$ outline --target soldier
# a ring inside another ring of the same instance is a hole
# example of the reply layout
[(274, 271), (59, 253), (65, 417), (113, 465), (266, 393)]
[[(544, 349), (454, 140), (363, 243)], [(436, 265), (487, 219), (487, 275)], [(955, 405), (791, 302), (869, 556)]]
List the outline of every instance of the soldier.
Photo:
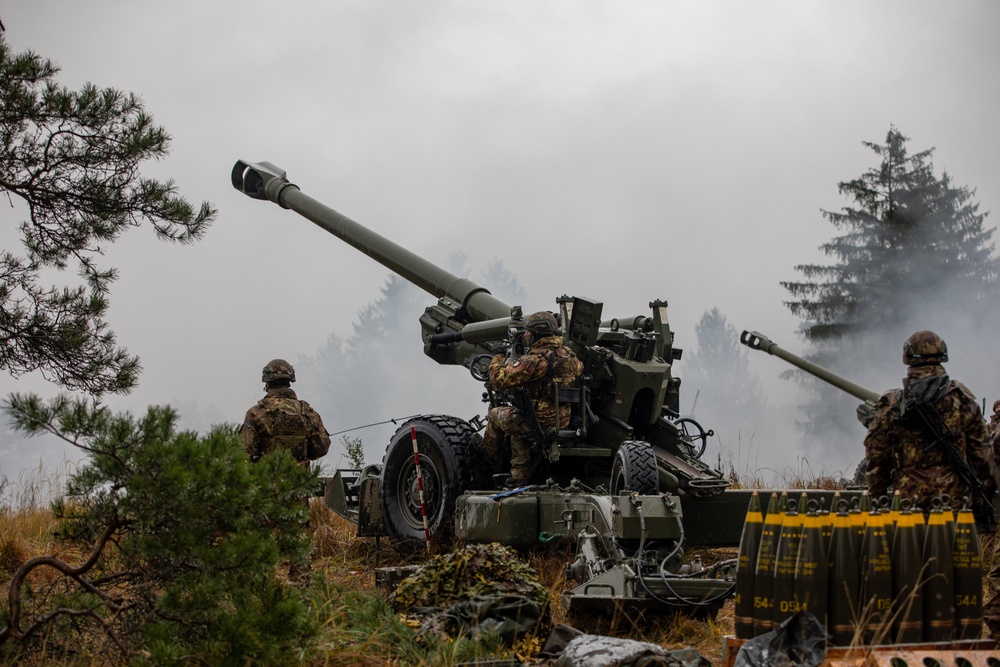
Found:
[(941, 364), (948, 361), (947, 346), (939, 336), (929, 331), (917, 331), (903, 345), (903, 361), (908, 367), (902, 390), (889, 391), (880, 397), (865, 442), (869, 491), (874, 499), (888, 494), (890, 488), (900, 491), (902, 497), (913, 499), (925, 513), (931, 510), (931, 499), (947, 494), (956, 508), (962, 498), (969, 497), (978, 516), (992, 515), (991, 501), (996, 488), (992, 473), (992, 453), (986, 443), (986, 428), (979, 406), (971, 392), (961, 383), (950, 379)]
[[(984, 622), (994, 639), (1000, 638), (1000, 534), (993, 540), (993, 549), (991, 554), (983, 554), (984, 560), (983, 564), (986, 581), (983, 612)], [(993, 403), (993, 413), (987, 426), (988, 436), (987, 443), (994, 456), (995, 467), (994, 472), (995, 477), (1000, 476), (1000, 399)]]
[[(557, 385), (566, 387), (574, 385), (582, 372), (582, 364), (571, 350), (562, 344), (562, 337), (558, 335), (558, 325), (552, 313), (542, 311), (531, 314), (525, 321), (524, 341), (528, 350), (514, 360), (501, 355), (494, 356), (489, 367), (489, 379), (494, 388), (501, 390), (523, 387), (528, 390), (539, 426), (543, 429), (557, 425), (564, 429), (570, 421), (570, 405), (560, 405), (557, 416), (554, 403), (554, 393)], [(534, 426), (522, 410), (509, 406), (499, 406), (490, 409), (482, 445), (494, 468), (501, 469), (503, 464), (504, 435), (510, 435), (511, 467), (509, 485), (520, 486), (528, 482), (533, 468), (531, 442), (526, 437), (534, 432)]]
[(988, 434), (990, 438), (995, 438), (998, 430), (1000, 427), (1000, 400), (998, 400), (993, 403), (992, 412), (987, 427)]
[(262, 370), (262, 380), (265, 384), (266, 396), (247, 411), (240, 433), (246, 451), (253, 461), (279, 448), (288, 449), (301, 465), (308, 465), (310, 461), (320, 458), (328, 452), (331, 442), (320, 416), (307, 402), (298, 400), (290, 385), (295, 379), (295, 371), (289, 363), (282, 359), (273, 359)]
[[(282, 448), (290, 451), (300, 466), (308, 466), (310, 461), (320, 458), (328, 452), (331, 443), (329, 435), (320, 416), (307, 402), (299, 400), (289, 385), (296, 380), (294, 368), (284, 359), (273, 359), (262, 369), (262, 380), (265, 384), (266, 395), (247, 411), (240, 433), (245, 450), (253, 462), (265, 455)], [(288, 573), (289, 579), (304, 581), (311, 571), (310, 558), (307, 554), (302, 560), (290, 562)], [(311, 531), (309, 501), (306, 497), (304, 530)]]

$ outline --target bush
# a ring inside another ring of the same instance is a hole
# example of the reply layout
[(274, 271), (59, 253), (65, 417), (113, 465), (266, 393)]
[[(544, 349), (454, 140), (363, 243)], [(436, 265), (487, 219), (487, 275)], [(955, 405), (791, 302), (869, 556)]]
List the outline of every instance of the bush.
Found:
[[(13, 395), (6, 409), (18, 428), (30, 434), (52, 432), (89, 453), (88, 461), (67, 483), (67, 496), (52, 505), (62, 539), (87, 546), (91, 556), (75, 567), (49, 555), (30, 559), (16, 573), (11, 584), (14, 597), (0, 640), (22, 639), (16, 651), (31, 651), (33, 638), (45, 623), (47, 644), (64, 643), (69, 651), (93, 644), (94, 633), (109, 640), (95, 650), (115, 652), (117, 659), (160, 664), (246, 664), (249, 660), (273, 665), (289, 662), (316, 632), (315, 621), (300, 591), (277, 578), (276, 569), (281, 562), (301, 562), (308, 554), (307, 500), (316, 483), (315, 474), (299, 466), (285, 450), (250, 464), (232, 426), (218, 426), (206, 435), (175, 431), (176, 413), (168, 407), (151, 407), (140, 421), (128, 414), (112, 415), (102, 406), (60, 397), (45, 405), (38, 397)], [(44, 592), (28, 594), (27, 574), (37, 568), (50, 568), (59, 573)]]

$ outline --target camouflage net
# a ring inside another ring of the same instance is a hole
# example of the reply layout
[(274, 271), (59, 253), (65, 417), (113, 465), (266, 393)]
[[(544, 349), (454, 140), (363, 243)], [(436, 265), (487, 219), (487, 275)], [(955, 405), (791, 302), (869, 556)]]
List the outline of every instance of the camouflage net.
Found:
[(526, 597), (541, 607), (546, 607), (549, 599), (548, 591), (541, 584), (535, 571), (526, 563), (519, 558), (515, 551), (497, 543), (467, 545), (444, 555), (435, 556), (425, 563), (413, 574), (403, 580), (396, 590), (395, 600), (397, 609), (403, 611), (416, 607), (439, 607), (480, 596), (493, 596), (514, 595)]
[(433, 557), (398, 585), (395, 596), (396, 609), (405, 614), (404, 621), (424, 636), (433, 634), (443, 638), (466, 634), (476, 638), (483, 632), (493, 633), (507, 645), (532, 639), (534, 651), (538, 649), (537, 633), (548, 628), (548, 592), (541, 584), (535, 571), (518, 557), (514, 551), (497, 543), (468, 545), (447, 554)]

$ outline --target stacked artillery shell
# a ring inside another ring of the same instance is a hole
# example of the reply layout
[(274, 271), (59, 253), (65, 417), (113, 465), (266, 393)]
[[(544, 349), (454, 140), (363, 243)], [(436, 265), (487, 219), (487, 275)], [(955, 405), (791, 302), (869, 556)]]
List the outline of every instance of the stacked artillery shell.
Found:
[(923, 598), (922, 591), (918, 585), (923, 565), (922, 556), (922, 546), (918, 524), (923, 525), (922, 512), (913, 513), (907, 506), (900, 510), (891, 547), (892, 576), (893, 618), (893, 636), (896, 643), (918, 643), (922, 637)]
[(924, 624), (923, 641), (942, 642), (951, 641), (954, 634), (954, 609), (953, 604), (954, 592), (949, 521), (950, 511), (946, 512), (938, 506), (931, 509), (928, 520), (923, 548), (923, 559), (926, 564), (921, 584), (923, 591)]
[[(833, 519), (833, 513), (825, 507), (825, 500), (820, 499), (820, 509), (819, 513), (822, 521), (822, 534), (824, 547), (828, 549), (832, 535)], [(838, 506), (840, 495), (838, 490), (833, 496), (831, 507), (835, 510)]]
[(828, 559), (823, 532), (824, 517), (811, 508), (802, 519), (803, 525), (794, 578), (794, 597), (798, 610), (807, 611), (812, 614), (823, 624), (827, 624), (828, 606)]
[(954, 544), (956, 528), (955, 515), (951, 510), (951, 501), (949, 496), (945, 495), (942, 498), (942, 509), (944, 513), (947, 527), (948, 527), (948, 543), (949, 547)]
[(857, 557), (860, 559), (865, 541), (865, 534), (867, 523), (867, 519), (871, 511), (871, 504), (870, 497), (867, 491), (863, 491), (860, 497), (858, 505), (851, 508), (850, 512), (852, 519), (852, 525), (855, 530), (855, 544), (858, 551)]
[(735, 602), (735, 634), (738, 639), (747, 639), (754, 637), (754, 593), (757, 561), (763, 529), (763, 519), (758, 494), (755, 490), (752, 494), (741, 538), (738, 555)]
[(914, 524), (917, 531), (918, 542), (921, 546), (921, 550), (925, 542), (927, 526), (926, 523), (926, 517), (920, 507), (915, 504), (915, 501), (912, 506), (913, 518), (911, 519)]
[(890, 634), (886, 625), (892, 600), (892, 586), (891, 555), (885, 529), (886, 516), (875, 509), (868, 514), (868, 520), (865, 531), (865, 540), (862, 546), (862, 592), (860, 600), (861, 612), (864, 618), (865, 635), (865, 644), (886, 643)]
[(860, 582), (858, 552), (855, 542), (855, 530), (845, 500), (835, 506), (837, 511), (834, 517), (828, 552), (828, 629), (833, 645), (846, 646), (853, 642), (855, 635), (854, 616), (858, 607), (858, 597)]
[(777, 493), (772, 493), (763, 525), (757, 559), (753, 594), (754, 598), (753, 629), (755, 637), (768, 632), (773, 628), (772, 614), (773, 600), (773, 572), (778, 539), (783, 522), (783, 516), (779, 508), (779, 498)]
[(798, 553), (802, 532), (804, 514), (798, 513), (796, 501), (789, 501), (778, 539), (774, 565), (773, 603), (772, 610), (772, 623), (775, 628), (787, 618), (798, 611), (798, 604), (795, 598), (795, 576)]
[(887, 510), (886, 532), (888, 541), (891, 549), (893, 544), (895, 529), (899, 519), (901, 511), (901, 497), (899, 491), (894, 491), (890, 504)]
[(982, 632), (983, 618), (982, 600), (983, 576), (981, 552), (972, 509), (961, 509), (956, 522), (955, 540), (952, 550), (952, 563), (954, 579), (954, 596), (956, 612), (956, 638), (960, 640), (980, 638)]

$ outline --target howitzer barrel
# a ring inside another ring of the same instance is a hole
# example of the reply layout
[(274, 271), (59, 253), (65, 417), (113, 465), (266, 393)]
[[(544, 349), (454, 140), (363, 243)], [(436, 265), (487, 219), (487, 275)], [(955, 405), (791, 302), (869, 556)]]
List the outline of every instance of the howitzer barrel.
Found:
[(814, 376), (865, 402), (873, 404), (880, 398), (880, 394), (859, 385), (816, 364), (785, 350), (759, 332), (744, 331), (740, 335), (740, 342), (752, 349), (763, 351), (780, 358)]
[(457, 277), (301, 192), (299, 188), (287, 180), (285, 171), (268, 162), (252, 163), (237, 160), (232, 172), (232, 185), (251, 198), (269, 200), (286, 209), (291, 209), (437, 298), (448, 298), (458, 303), (472, 323), (509, 318), (511, 307), (495, 298), (484, 288), (466, 279)]

